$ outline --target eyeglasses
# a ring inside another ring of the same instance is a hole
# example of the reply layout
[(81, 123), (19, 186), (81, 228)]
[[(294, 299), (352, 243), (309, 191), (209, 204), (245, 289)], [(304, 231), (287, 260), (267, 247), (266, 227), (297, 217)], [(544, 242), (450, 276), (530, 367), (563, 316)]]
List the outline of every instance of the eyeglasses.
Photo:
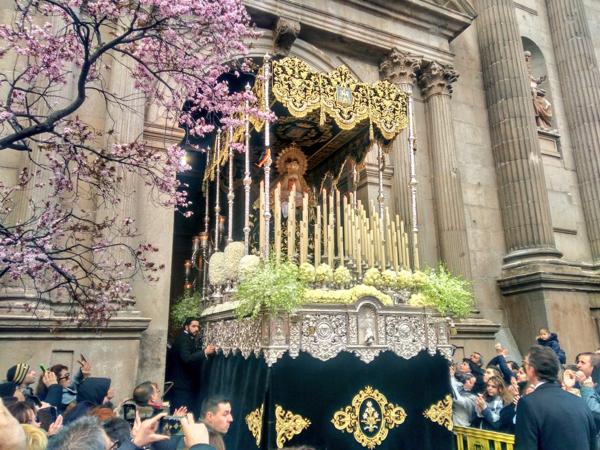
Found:
[(70, 377), (70, 373), (66, 372), (64, 376), (58, 378), (59, 381), (65, 379), (69, 379)]

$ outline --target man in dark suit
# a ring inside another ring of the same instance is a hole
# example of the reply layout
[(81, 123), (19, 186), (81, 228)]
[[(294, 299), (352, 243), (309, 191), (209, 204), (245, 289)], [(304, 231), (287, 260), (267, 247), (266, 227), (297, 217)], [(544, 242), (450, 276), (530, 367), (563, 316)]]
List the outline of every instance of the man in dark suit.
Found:
[(556, 355), (549, 347), (534, 346), (529, 351), (524, 363), (529, 382), (534, 386), (535, 391), (519, 400), (517, 407), (515, 437), (515, 450), (596, 450), (596, 429), (593, 417), (581, 398), (562, 390), (557, 381), (559, 369), (559, 362)]
[(177, 337), (170, 351), (168, 376), (169, 380), (174, 383), (169, 396), (171, 411), (185, 405), (191, 412), (199, 402), (197, 398), (201, 380), (202, 366), (208, 356), (214, 353), (215, 349), (213, 345), (208, 345), (203, 349), (201, 343), (197, 338), (200, 330), (200, 324), (198, 318), (188, 318), (184, 323), (184, 329)]

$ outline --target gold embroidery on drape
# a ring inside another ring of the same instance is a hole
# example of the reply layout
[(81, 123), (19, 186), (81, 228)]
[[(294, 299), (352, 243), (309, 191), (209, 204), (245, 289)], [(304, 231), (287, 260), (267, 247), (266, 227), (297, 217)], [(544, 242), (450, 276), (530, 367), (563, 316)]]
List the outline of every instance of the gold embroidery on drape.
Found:
[(260, 447), (261, 438), (263, 423), (264, 404), (260, 407), (248, 414), (245, 418), (246, 423), (250, 432), (255, 439), (257, 447)]
[(311, 424), (310, 420), (292, 412), (293, 411), (285, 411), (280, 405), (276, 405), (275, 409), (276, 425), (275, 423), (276, 433), (276, 442), (277, 448), (283, 448), (285, 443), (290, 440), (295, 436), (300, 434), (304, 429), (308, 428)]
[(452, 410), (453, 401), (451, 396), (447, 395), (445, 398), (430, 406), (423, 414), (427, 418), (433, 422), (438, 424), (446, 428), (450, 431), (454, 430), (453, 429)]
[(380, 392), (370, 386), (366, 386), (353, 397), (352, 404), (334, 413), (331, 421), (336, 429), (353, 434), (356, 441), (371, 450), (382, 443), (387, 437), (390, 430), (403, 423), (407, 415), (402, 407), (388, 402), (387, 398)]

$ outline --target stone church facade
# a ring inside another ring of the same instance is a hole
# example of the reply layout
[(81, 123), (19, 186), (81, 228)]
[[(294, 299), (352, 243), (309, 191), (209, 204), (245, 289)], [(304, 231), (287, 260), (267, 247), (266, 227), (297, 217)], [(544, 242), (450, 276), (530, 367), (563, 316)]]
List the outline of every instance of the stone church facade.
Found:
[[(533, 343), (539, 327), (546, 326), (558, 333), (570, 361), (580, 351), (596, 349), (599, 345), (600, 283), (600, 4), (594, 0), (304, 0), (245, 0), (248, 11), (263, 35), (251, 46), (251, 57), (261, 58), (266, 52), (299, 57), (319, 71), (329, 71), (344, 63), (360, 81), (390, 80), (414, 97), (417, 146), (418, 211), (420, 262), (431, 266), (443, 261), (451, 271), (473, 281), (477, 312), (456, 326), (457, 358), (476, 350), (491, 356), (496, 340), (508, 346), (515, 359)], [(19, 360), (46, 364), (65, 363), (72, 368), (81, 352), (93, 361), (96, 374), (115, 377), (118, 398), (127, 394), (135, 383), (149, 379), (160, 381), (164, 374), (170, 293), (189, 243), (174, 239), (174, 214), (144, 203), (144, 187), (140, 185), (130, 203), (141, 232), (161, 249), (161, 257), (167, 268), (159, 282), (149, 285), (140, 280), (135, 282), (136, 305), (116, 318), (102, 331), (72, 327), (58, 327), (51, 316), (34, 319), (17, 308), (1, 308), (2, 302), (19, 302), (24, 293), (4, 286), (0, 303), (0, 373)], [(396, 138), (383, 175), (387, 205), (403, 217), (410, 217), (408, 145), (404, 134)], [(125, 139), (142, 134), (158, 151), (181, 139), (182, 131), (165, 124), (151, 105), (141, 106), (137, 112), (121, 112), (119, 134)], [(367, 201), (377, 196), (377, 161), (373, 154), (362, 169), (359, 195)], [(553, 110), (549, 125), (536, 123), (531, 88), (540, 89)], [(0, 157), (0, 176), (10, 181), (23, 163), (20, 155), (4, 154)], [(128, 93), (132, 88), (116, 66), (110, 78), (114, 89)], [(97, 126), (107, 119), (101, 104), (82, 113)]]

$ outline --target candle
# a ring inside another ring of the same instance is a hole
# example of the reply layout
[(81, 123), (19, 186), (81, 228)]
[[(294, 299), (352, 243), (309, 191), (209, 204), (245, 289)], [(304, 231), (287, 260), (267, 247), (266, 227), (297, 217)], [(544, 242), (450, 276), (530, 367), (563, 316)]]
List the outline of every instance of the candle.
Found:
[(264, 214), (264, 181), (261, 181), (259, 188), (259, 248), (262, 253), (265, 247), (264, 245), (265, 241), (265, 237)]
[(327, 236), (328, 230), (328, 221), (327, 198), (327, 193), (326, 189), (322, 189), (322, 230), (323, 250), (323, 254), (325, 258), (327, 255), (327, 244), (328, 240)]
[(291, 190), (289, 194), (288, 209), (288, 243), (287, 241), (288, 249), (288, 259), (290, 262), (294, 260), (295, 252), (295, 240), (296, 218), (296, 207), (295, 203), (296, 197), (296, 187), (294, 182)]
[(339, 266), (344, 266), (344, 254), (343, 231), (342, 218), (341, 213), (341, 209), (340, 192), (336, 188), (335, 192), (336, 202), (336, 211), (337, 237), (337, 241), (339, 261)]
[(275, 253), (275, 258), (276, 262), (279, 262), (281, 257), (281, 239), (282, 235), (281, 224), (281, 203), (280, 194), (281, 186), (278, 182), (274, 191), (274, 227), (275, 241), (274, 245)]
[(300, 247), (300, 264), (307, 262), (308, 246), (308, 194), (304, 193), (303, 197), (302, 210), (301, 234)]
[(321, 260), (321, 210), (318, 204), (315, 212), (317, 213), (316, 222), (314, 226), (315, 241), (314, 250), (314, 263), (315, 267), (319, 267)]

